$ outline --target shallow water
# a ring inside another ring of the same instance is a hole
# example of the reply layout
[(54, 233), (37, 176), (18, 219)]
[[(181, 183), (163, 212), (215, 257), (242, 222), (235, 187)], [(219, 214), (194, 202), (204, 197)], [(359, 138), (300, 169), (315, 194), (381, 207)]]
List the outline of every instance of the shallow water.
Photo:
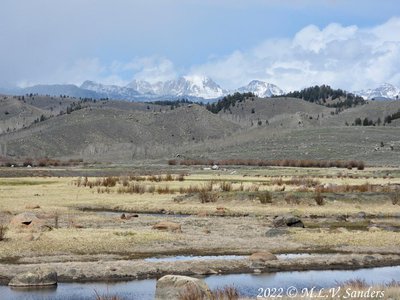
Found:
[(189, 217), (192, 215), (186, 214), (182, 214), (154, 213), (135, 213), (123, 211), (95, 211), (95, 213), (102, 216), (111, 217), (117, 217), (119, 218), (123, 213), (127, 216), (131, 215), (138, 215), (139, 219), (141, 217), (169, 217), (182, 218)]
[(216, 255), (192, 256), (188, 256), (183, 255), (179, 256), (175, 256), (157, 257), (148, 258), (144, 259), (145, 261), (150, 262), (168, 262), (183, 261), (204, 260), (225, 260), (244, 259), (248, 257), (249, 256), (233, 255)]
[[(244, 274), (222, 275), (214, 275), (206, 277), (205, 280), (211, 289), (221, 288), (227, 285), (234, 285), (243, 296), (256, 297), (260, 288), (281, 288), (286, 289), (291, 286), (298, 288), (296, 289), (318, 287), (317, 288), (336, 286), (338, 282), (343, 282), (352, 279), (359, 279), (364, 280), (369, 284), (380, 284), (392, 281), (392, 279), (399, 280), (400, 276), (400, 266), (394, 267), (386, 267), (367, 269), (352, 270), (284, 272), (265, 274)], [(0, 286), (0, 299), (31, 300), (84, 300), (95, 299), (96, 292), (100, 295), (104, 294), (117, 295), (122, 299), (151, 300), (154, 298), (156, 280), (138, 280), (134, 281), (111, 283), (60, 283), (57, 288), (53, 289), (25, 290), (18, 290), (12, 289), (6, 286)]]
[[(189, 255), (183, 255), (179, 256), (153, 257), (144, 259), (145, 261), (150, 262), (169, 262), (182, 261), (205, 260), (226, 260), (245, 259), (249, 257), (245, 255), (205, 255), (201, 256)], [(278, 259), (283, 260), (294, 259), (307, 258), (328, 256), (332, 256), (334, 254), (323, 254), (301, 253), (291, 253), (287, 254), (280, 254), (276, 255)]]

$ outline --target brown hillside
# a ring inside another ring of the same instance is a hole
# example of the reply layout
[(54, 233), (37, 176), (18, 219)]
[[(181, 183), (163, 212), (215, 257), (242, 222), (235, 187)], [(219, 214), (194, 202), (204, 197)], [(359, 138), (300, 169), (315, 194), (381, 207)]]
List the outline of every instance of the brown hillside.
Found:
[(27, 129), (0, 137), (0, 143), (7, 144), (8, 155), (37, 157), (48, 156), (54, 157), (69, 156), (77, 156), (92, 159), (97, 156), (106, 159), (122, 158), (126, 159), (150, 157), (159, 157), (165, 154), (170, 155), (178, 152), (184, 145), (198, 143), (205, 140), (220, 138), (231, 134), (240, 127), (211, 113), (199, 106), (193, 105), (163, 112), (128, 111), (112, 109), (87, 108), (73, 112), (73, 113), (52, 118), (34, 125)]

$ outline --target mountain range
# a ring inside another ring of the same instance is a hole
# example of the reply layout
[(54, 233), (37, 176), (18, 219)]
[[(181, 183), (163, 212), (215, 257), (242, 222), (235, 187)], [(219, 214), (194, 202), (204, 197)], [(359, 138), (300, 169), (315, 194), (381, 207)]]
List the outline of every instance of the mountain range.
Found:
[(103, 84), (88, 80), (84, 82), (79, 86), (70, 84), (40, 85), (18, 89), (0, 90), (0, 92), (7, 94), (38, 94), (55, 96), (66, 95), (71, 97), (100, 99), (105, 98), (119, 100), (138, 101), (151, 101), (171, 99), (187, 98), (194, 101), (209, 101), (214, 100), (235, 92), (251, 92), (260, 97), (269, 97), (283, 94), (283, 90), (273, 84), (262, 81), (256, 80), (251, 81), (248, 85), (235, 89), (231, 90), (224, 89), (218, 84), (210, 78), (205, 76), (184, 76), (173, 80), (161, 81), (153, 83), (142, 80), (134, 80), (125, 86), (109, 85)]
[(385, 83), (374, 89), (368, 89), (354, 92), (355, 94), (360, 96), (367, 100), (367, 99), (372, 100), (378, 100), (395, 99), (397, 100), (400, 96), (400, 88), (388, 83)]
[[(0, 90), (0, 92), (7, 94), (38, 94), (56, 96), (65, 95), (70, 97), (100, 99), (105, 98), (119, 100), (125, 100), (138, 102), (164, 100), (172, 100), (182, 98), (186, 98), (193, 101), (206, 102), (214, 100), (235, 92), (252, 92), (257, 96), (262, 98), (283, 95), (284, 91), (279, 87), (273, 84), (258, 80), (252, 80), (246, 85), (236, 89), (228, 90), (223, 88), (209, 77), (193, 75), (191, 76), (183, 76), (173, 80), (161, 81), (153, 83), (142, 80), (134, 80), (125, 86), (109, 85), (99, 83), (91, 81), (85, 81), (79, 86), (68, 84), (42, 85), (36, 85), (31, 87), (8, 90)], [(380, 100), (395, 99), (400, 95), (400, 88), (388, 83), (386, 83), (374, 89), (361, 90), (354, 93), (366, 99)]]

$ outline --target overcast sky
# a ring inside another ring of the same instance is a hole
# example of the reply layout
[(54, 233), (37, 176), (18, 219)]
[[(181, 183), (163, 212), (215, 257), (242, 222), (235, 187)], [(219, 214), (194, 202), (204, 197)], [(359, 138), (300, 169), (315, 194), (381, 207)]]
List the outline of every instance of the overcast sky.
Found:
[(92, 80), (108, 84), (124, 85), (135, 79), (154, 81), (171, 79), (179, 76), (196, 74), (209, 76), (225, 88), (234, 88), (246, 84), (253, 79), (264, 80), (276, 84), (287, 91), (315, 84), (329, 84), (335, 87), (355, 90), (376, 86), (385, 81), (400, 86), (400, 6), (397, 0), (180, 0), (0, 0), (0, 87), (25, 86), (41, 83), (67, 83), (80, 84), (85, 80)]

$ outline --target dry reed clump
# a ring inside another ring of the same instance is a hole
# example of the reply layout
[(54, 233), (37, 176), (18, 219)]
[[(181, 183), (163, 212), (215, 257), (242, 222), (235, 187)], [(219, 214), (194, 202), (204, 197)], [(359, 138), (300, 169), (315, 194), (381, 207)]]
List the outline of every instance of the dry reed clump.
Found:
[(218, 197), (217, 193), (213, 192), (206, 186), (205, 186), (198, 192), (199, 198), (202, 204), (203, 203), (216, 202), (218, 198)]
[(123, 299), (116, 295), (111, 295), (107, 293), (108, 294), (104, 294), (100, 295), (96, 290), (94, 291), (95, 295), (95, 300), (121, 300)]
[(246, 188), (245, 191), (250, 192), (258, 192), (259, 190), (259, 186), (255, 184), (252, 184), (252, 185)]
[(266, 191), (259, 192), (257, 195), (258, 198), (261, 204), (265, 204), (272, 203), (272, 195), (269, 191), (265, 190)]
[(224, 192), (228, 192), (232, 191), (232, 183), (230, 182), (224, 182), (226, 181), (220, 183), (220, 189)]
[(314, 195), (314, 199), (317, 205), (320, 206), (324, 205), (324, 198), (322, 194), (321, 196), (321, 192), (317, 190), (318, 191), (315, 191)]
[(387, 186), (368, 184), (370, 183), (363, 183), (365, 184), (357, 185), (351, 185), (347, 184), (343, 185), (318, 186), (315, 188), (318, 190), (322, 193), (341, 193), (362, 192), (360, 193), (369, 192), (389, 192), (390, 188)]
[(339, 284), (341, 286), (348, 287), (354, 289), (360, 290), (368, 287), (369, 285), (364, 279), (360, 279), (358, 278), (356, 279), (352, 279), (345, 281), (344, 282)]
[[(217, 290), (211, 291), (210, 299), (215, 300), (238, 300), (240, 295), (239, 294), (238, 290), (233, 286), (224, 286), (226, 287), (215, 289)], [(181, 300), (202, 300), (204, 299), (204, 295), (202, 291), (194, 285), (190, 283), (187, 287), (183, 292), (181, 292), (178, 299)]]
[(301, 201), (300, 196), (294, 193), (289, 193), (285, 195), (284, 200), (285, 200), (287, 204), (292, 205), (299, 205)]
[(391, 201), (393, 205), (399, 204), (400, 206), (400, 188), (397, 188), (389, 194), (391, 196), (389, 196)]
[(286, 185), (291, 185), (309, 187), (314, 187), (320, 184), (320, 182), (319, 181), (312, 178), (307, 177), (303, 176), (298, 176), (300, 177), (292, 177), (292, 178), (288, 180), (284, 180), (281, 178), (273, 179), (271, 182), (271, 184), (281, 186), (285, 184)]
[(365, 166), (364, 162), (360, 161), (338, 161), (340, 160), (334, 161), (308, 160), (267, 160), (245, 159), (236, 159), (214, 160), (190, 159), (184, 159), (179, 161), (175, 160), (170, 160), (168, 163), (171, 165), (175, 165), (177, 164), (189, 166), (194, 165), (234, 165), (257, 166), (269, 166), (292, 167), (303, 167), (307, 168), (311, 167), (316, 168), (330, 168), (334, 167), (339, 168), (345, 168), (349, 169), (356, 168), (359, 170), (363, 170)]
[(174, 194), (175, 192), (174, 190), (170, 189), (168, 185), (167, 185), (163, 187), (160, 186), (156, 188), (156, 192), (159, 194)]
[(106, 193), (109, 194), (113, 192), (110, 188), (107, 187), (105, 188), (98, 187), (97, 189), (97, 193), (102, 194)]
[(185, 181), (185, 174), (182, 173), (175, 176), (171, 174), (163, 175), (139, 176), (135, 175), (123, 176), (119, 177), (110, 176), (103, 178), (96, 178), (93, 180), (89, 180), (87, 176), (83, 178), (81, 177), (74, 181), (74, 184), (79, 187), (83, 186), (84, 187), (91, 187), (89, 188), (100, 186), (109, 187), (113, 187), (117, 185), (117, 184), (121, 184), (122, 186), (127, 187), (131, 181), (136, 181), (138, 182), (147, 180), (151, 182), (174, 181)]
[(123, 186), (118, 188), (117, 191), (118, 194), (122, 194), (126, 193), (133, 194), (142, 194), (146, 192), (146, 187), (144, 184), (136, 183), (132, 183), (127, 186)]

